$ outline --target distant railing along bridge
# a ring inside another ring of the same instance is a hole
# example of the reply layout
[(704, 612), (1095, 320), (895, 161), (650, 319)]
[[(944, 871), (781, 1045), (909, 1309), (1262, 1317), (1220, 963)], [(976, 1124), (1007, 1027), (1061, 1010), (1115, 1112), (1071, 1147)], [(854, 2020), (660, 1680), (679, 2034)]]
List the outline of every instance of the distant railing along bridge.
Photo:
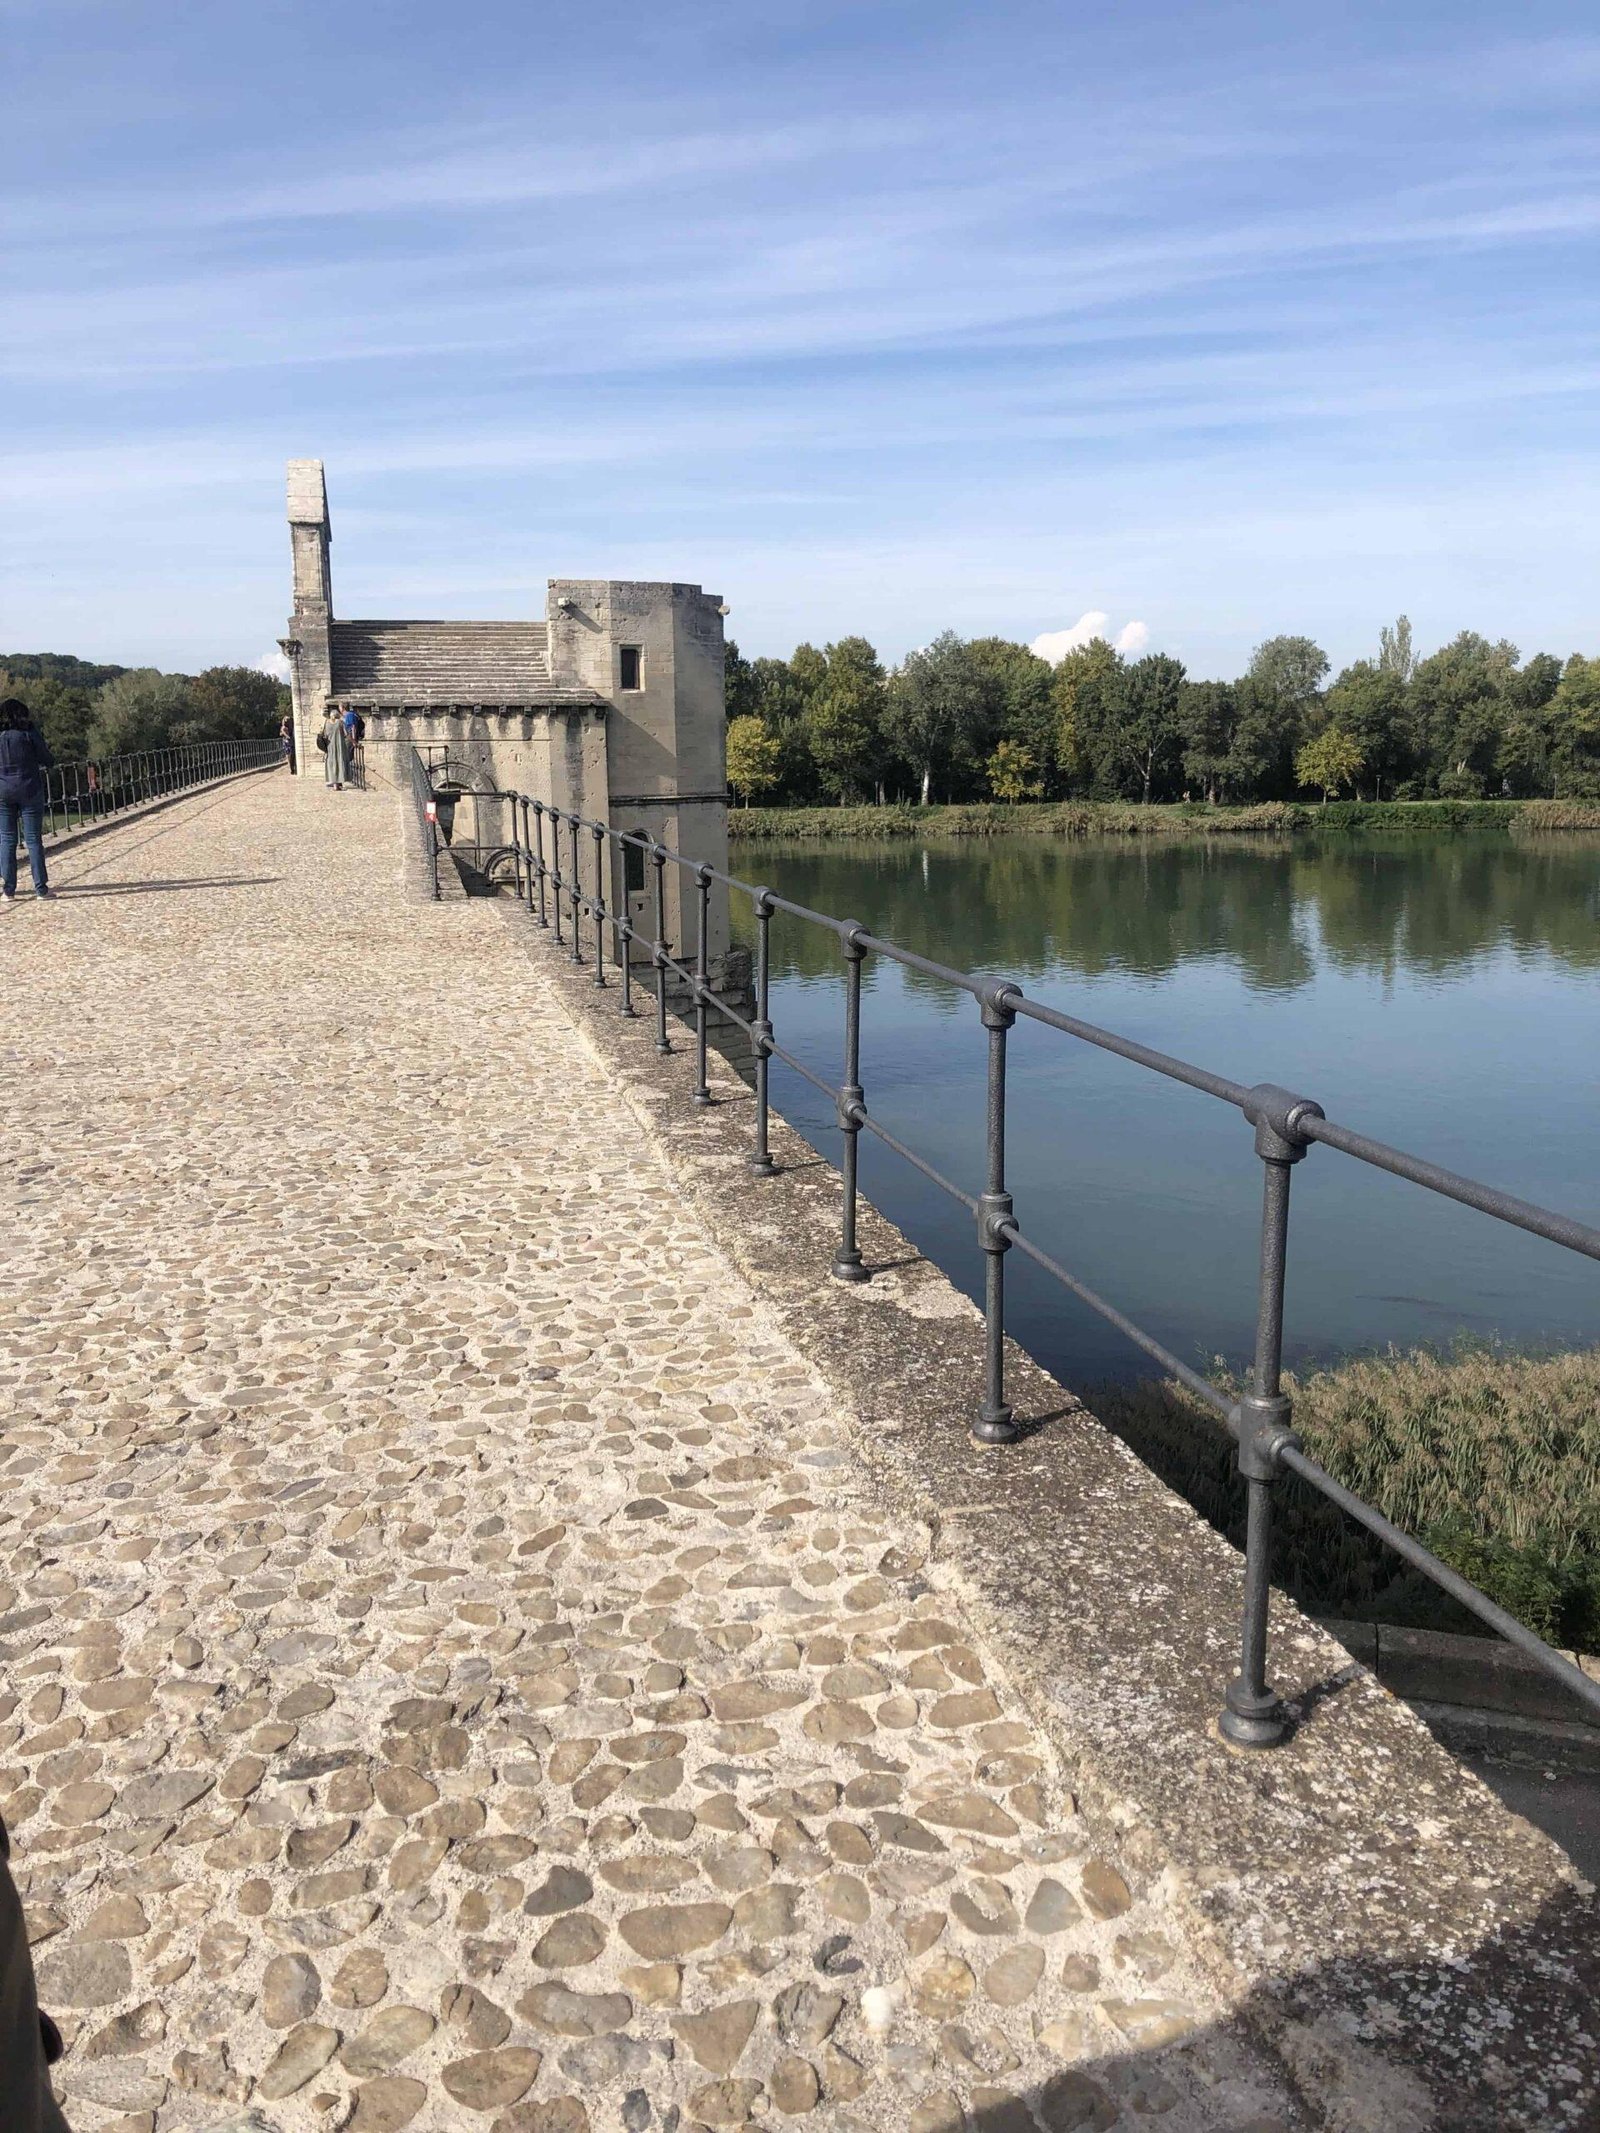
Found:
[(139, 752), (52, 765), (45, 773), (45, 836), (66, 835), (114, 817), (165, 796), (238, 773), (266, 768), (285, 759), (279, 740), (224, 740), (175, 744)]
[[(1311, 1459), (1295, 1432), (1281, 1373), (1290, 1184), (1293, 1167), (1318, 1144), (1593, 1260), (1600, 1260), (1600, 1231), (1330, 1121), (1318, 1102), (1268, 1082), (1247, 1086), (1032, 1000), (1010, 980), (976, 977), (912, 952), (852, 921), (809, 909), (649, 839), (514, 792), (499, 792), (511, 822), (504, 844), (517, 896), (574, 966), (592, 965), (594, 986), (607, 988), (607, 941), (622, 1015), (635, 1016), (632, 949), (637, 945), (653, 974), (655, 1050), (670, 1054), (669, 978), (686, 987), (694, 1015), (695, 1102), (709, 1105), (709, 1020), (714, 1011), (743, 1028), (751, 1045), (755, 1099), (749, 1169), (759, 1177), (777, 1170), (769, 1146), (768, 1063), (777, 1057), (834, 1103), (842, 1139), (842, 1225), (830, 1272), (847, 1283), (871, 1278), (857, 1243), (859, 1135), (867, 1131), (972, 1214), (984, 1263), (985, 1391), (970, 1429), (981, 1442), (1004, 1445), (1023, 1433), (1005, 1394), (1005, 1257), (1014, 1247), (1081, 1300), (1219, 1415), (1237, 1443), (1238, 1471), (1246, 1493), (1246, 1547), (1239, 1671), (1228, 1686), (1217, 1724), (1225, 1738), (1245, 1749), (1275, 1746), (1289, 1731), (1290, 1715), (1268, 1684), (1266, 1668), (1274, 1483), (1283, 1471), (1298, 1476), (1528, 1657), (1600, 1718), (1600, 1684)], [(1006, 1180), (1007, 1036), (1019, 1018), (1035, 1022), (1237, 1108), (1250, 1125), (1263, 1183), (1255, 1346), (1247, 1392), (1229, 1392), (1198, 1373), (1026, 1236)], [(964, 992), (973, 1000), (987, 1045), (986, 1174), (982, 1191), (972, 1195), (871, 1117), (860, 1075), (861, 969), (868, 955), (884, 958)], [(844, 981), (841, 1082), (830, 1084), (777, 1041), (769, 1007), (769, 928), (777, 911), (835, 935)], [(748, 901), (755, 924), (754, 1012), (746, 1017), (712, 988), (708, 957), (711, 893), (716, 883)], [(669, 865), (694, 885), (697, 918), (693, 962), (678, 959), (667, 937), (665, 878)], [(430, 767), (413, 752), (412, 781), (435, 896), (440, 843)], [(630, 920), (628, 895), (652, 883), (653, 926), (644, 932)]]

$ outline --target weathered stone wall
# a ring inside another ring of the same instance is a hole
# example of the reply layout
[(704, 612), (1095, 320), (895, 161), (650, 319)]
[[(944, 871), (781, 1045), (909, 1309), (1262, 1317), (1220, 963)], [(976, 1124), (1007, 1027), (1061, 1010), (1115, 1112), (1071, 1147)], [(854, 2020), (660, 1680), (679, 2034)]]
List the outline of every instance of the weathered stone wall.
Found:
[[(728, 869), (722, 602), (696, 585), (602, 580), (551, 580), (547, 607), (552, 672), (581, 682), (607, 698), (612, 707), (606, 730), (606, 818), (621, 828), (640, 831), (695, 860)], [(680, 950), (696, 939), (695, 885), (680, 869), (671, 868), (666, 879), (668, 934)], [(730, 942), (726, 893), (718, 889), (712, 898), (708, 953), (713, 965), (721, 966)], [(623, 689), (621, 655), (624, 646), (639, 648), (641, 688)], [(653, 889), (631, 899), (635, 923), (653, 928)]]

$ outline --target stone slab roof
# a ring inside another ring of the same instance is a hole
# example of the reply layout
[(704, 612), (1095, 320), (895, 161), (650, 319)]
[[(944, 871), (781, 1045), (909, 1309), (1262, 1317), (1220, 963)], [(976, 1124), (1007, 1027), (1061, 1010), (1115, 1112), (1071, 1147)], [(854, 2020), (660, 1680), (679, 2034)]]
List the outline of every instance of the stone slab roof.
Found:
[(529, 621), (495, 622), (356, 620), (331, 624), (332, 697), (343, 700), (400, 705), (518, 705), (604, 701), (590, 688), (551, 676), (547, 625)]

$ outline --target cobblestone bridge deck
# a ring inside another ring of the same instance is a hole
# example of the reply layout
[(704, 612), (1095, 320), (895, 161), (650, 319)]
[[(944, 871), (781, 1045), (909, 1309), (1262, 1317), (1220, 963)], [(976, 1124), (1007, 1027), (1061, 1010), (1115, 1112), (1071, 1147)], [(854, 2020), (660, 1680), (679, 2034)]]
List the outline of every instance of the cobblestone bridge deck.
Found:
[(662, 2133), (739, 2124), (1028, 2133), (1032, 2127), (1268, 2130), (1300, 2123), (1269, 2068), (1227, 2027), (1154, 1889), (1093, 1848), (1000, 1667), (925, 1572), (915, 1540), (866, 1508), (831, 1397), (688, 1207), (539, 968), (511, 950), (493, 905), (406, 903), (394, 802), (381, 795), (294, 793), (276, 776), (209, 793), (60, 856), (61, 901), (0, 915), (7, 1109), (1, 1261), (0, 1776), (45, 2002), (69, 2038), (58, 2081), (75, 2128), (487, 2129), (491, 2133)]

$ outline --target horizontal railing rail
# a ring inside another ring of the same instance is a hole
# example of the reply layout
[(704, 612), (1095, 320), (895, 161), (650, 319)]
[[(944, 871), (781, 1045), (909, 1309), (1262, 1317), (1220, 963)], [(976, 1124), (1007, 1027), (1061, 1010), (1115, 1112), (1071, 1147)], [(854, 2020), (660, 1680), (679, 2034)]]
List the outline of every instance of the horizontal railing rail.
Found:
[(68, 835), (178, 791), (240, 773), (263, 769), (285, 760), (280, 740), (183, 742), (152, 750), (54, 765), (45, 771), (45, 836)]
[[(605, 989), (608, 935), (623, 1016), (633, 1016), (632, 951), (637, 942), (654, 975), (655, 1049), (670, 1054), (669, 976), (681, 982), (693, 1007), (696, 1103), (709, 1104), (709, 1018), (717, 1012), (745, 1032), (751, 1047), (754, 1089), (751, 1172), (771, 1175), (769, 1063), (778, 1058), (834, 1104), (842, 1138), (840, 1235), (830, 1272), (847, 1283), (871, 1278), (857, 1241), (859, 1135), (867, 1131), (972, 1214), (984, 1264), (985, 1384), (971, 1433), (983, 1443), (1005, 1444), (1023, 1433), (1006, 1393), (1005, 1259), (1015, 1246), (1218, 1414), (1236, 1441), (1238, 1470), (1247, 1495), (1239, 1669), (1227, 1687), (1217, 1725), (1226, 1739), (1245, 1749), (1273, 1746), (1291, 1731), (1292, 1714), (1267, 1683), (1267, 1658), (1274, 1482), (1287, 1471), (1339, 1508), (1542, 1668), (1600, 1719), (1600, 1684), (1321, 1467), (1296, 1436), (1281, 1374), (1291, 1175), (1313, 1145), (1324, 1146), (1591, 1259), (1600, 1260), (1600, 1231), (1331, 1122), (1316, 1101), (1267, 1082), (1247, 1086), (1031, 999), (1018, 983), (957, 970), (874, 935), (859, 923), (808, 908), (652, 840), (521, 794), (511, 800), (518, 897), (576, 967), (585, 964), (584, 922), (595, 987)], [(1218, 1386), (1186, 1363), (1024, 1234), (1007, 1181), (1006, 1121), (1008, 1037), (1018, 1018), (1038, 1023), (1233, 1106), (1253, 1128), (1253, 1151), (1263, 1169), (1255, 1344), (1245, 1392)], [(891, 1133), (868, 1109), (860, 1068), (862, 965), (873, 955), (965, 991), (976, 1006), (987, 1049), (984, 1185), (972, 1194)], [(770, 923), (778, 912), (829, 932), (839, 941), (844, 987), (841, 1081), (832, 1084), (777, 1041), (770, 1012)], [(712, 987), (708, 953), (711, 891), (716, 883), (748, 900), (756, 931), (752, 1015), (744, 1015)], [(693, 961), (667, 937), (665, 879), (669, 865), (694, 887)], [(652, 921), (643, 931), (628, 914), (627, 857), (632, 851)]]

